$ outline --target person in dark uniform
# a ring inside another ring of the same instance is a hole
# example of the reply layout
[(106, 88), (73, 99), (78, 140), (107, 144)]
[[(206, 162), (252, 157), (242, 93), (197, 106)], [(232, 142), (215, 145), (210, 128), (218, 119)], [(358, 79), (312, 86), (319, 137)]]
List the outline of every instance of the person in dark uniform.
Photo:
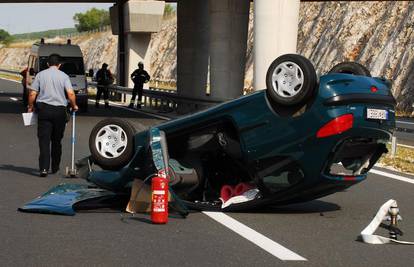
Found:
[(35, 112), (34, 105), (36, 101), (36, 111), (38, 115), (38, 125), (39, 155), (39, 162), (40, 176), (44, 178), (48, 174), (51, 158), (51, 172), (56, 173), (59, 169), (61, 159), (62, 149), (61, 141), (63, 137), (67, 120), (67, 110), (68, 98), (74, 113), (79, 109), (76, 103), (76, 98), (69, 76), (63, 72), (59, 70), (60, 66), (60, 56), (56, 54), (51, 54), (48, 59), (48, 63), (49, 68), (38, 73), (30, 87), (27, 87), (30, 91), (28, 99), (28, 112)]
[(129, 108), (134, 108), (135, 99), (137, 94), (138, 94), (137, 110), (141, 108), (141, 104), (143, 91), (143, 87), (144, 83), (147, 83), (150, 79), (150, 75), (144, 70), (144, 66), (143, 62), (139, 62), (138, 65), (138, 69), (137, 69), (131, 74), (131, 78), (134, 83), (134, 87), (132, 96)]
[(108, 86), (113, 83), (114, 80), (112, 74), (108, 68), (108, 64), (104, 63), (103, 62), (102, 67), (96, 74), (97, 87), (96, 102), (96, 108), (99, 108), (99, 102), (102, 94), (104, 95), (105, 107), (105, 108), (109, 108), (109, 90)]
[(28, 67), (27, 67), (20, 72), (20, 74), (22, 77), (21, 83), (22, 83), (23, 90), (22, 95), (22, 99), (24, 107), (27, 107), (28, 103), (28, 96), (27, 83)]

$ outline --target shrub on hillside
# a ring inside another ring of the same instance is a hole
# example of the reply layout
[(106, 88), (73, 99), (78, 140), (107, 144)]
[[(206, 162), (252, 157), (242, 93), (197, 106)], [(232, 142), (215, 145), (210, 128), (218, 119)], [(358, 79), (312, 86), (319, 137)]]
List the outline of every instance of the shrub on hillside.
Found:
[(0, 43), (5, 44), (3, 45), (8, 45), (13, 39), (11, 35), (6, 31), (2, 29), (0, 29)]
[(79, 33), (80, 32), (89, 31), (93, 30), (98, 29), (104, 26), (110, 25), (110, 19), (109, 12), (103, 9), (92, 8), (84, 13), (76, 13), (73, 18), (75, 21), (75, 26)]

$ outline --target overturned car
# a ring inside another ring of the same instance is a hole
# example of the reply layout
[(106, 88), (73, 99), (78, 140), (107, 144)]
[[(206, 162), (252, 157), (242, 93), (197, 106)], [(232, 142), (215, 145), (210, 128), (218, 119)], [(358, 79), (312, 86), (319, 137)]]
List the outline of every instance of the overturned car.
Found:
[[(395, 101), (390, 90), (390, 82), (382, 78), (373, 78), (367, 69), (356, 63), (342, 63), (334, 67), (331, 72), (318, 78), (312, 63), (302, 56), (290, 54), (277, 58), (269, 68), (266, 79), (267, 89), (219, 105), (201, 112), (155, 126), (146, 131), (136, 133), (134, 127), (126, 121), (115, 119), (107, 119), (98, 123), (91, 132), (89, 143), (91, 154), (87, 165), (96, 164), (104, 170), (94, 171), (90, 165), (86, 177), (90, 185), (62, 185), (56, 190), (52, 189), (41, 197), (25, 205), (22, 210), (73, 214), (77, 205), (91, 199), (109, 199), (130, 194), (133, 179), (146, 180), (164, 169), (168, 171), (171, 190), (190, 208), (200, 210), (233, 210), (250, 209), (265, 205), (283, 205), (316, 199), (345, 189), (365, 179), (368, 172), (386, 150), (386, 144), (392, 135), (395, 125)], [(227, 203), (233, 197), (249, 191), (250, 195), (246, 200)], [(240, 192), (240, 185), (246, 188)]]

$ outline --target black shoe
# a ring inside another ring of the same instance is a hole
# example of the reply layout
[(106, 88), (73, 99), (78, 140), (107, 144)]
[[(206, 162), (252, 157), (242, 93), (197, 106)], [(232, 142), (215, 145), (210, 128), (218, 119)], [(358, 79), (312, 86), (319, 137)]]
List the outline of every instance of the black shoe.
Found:
[(99, 108), (99, 103), (96, 103), (95, 106), (97, 108)]
[(128, 107), (128, 108), (133, 109), (134, 108), (134, 104), (130, 103)]
[(137, 109), (141, 109), (141, 104), (137, 104)]
[(48, 175), (48, 171), (45, 169), (41, 169), (43, 170), (40, 170), (39, 176), (42, 177), (46, 177)]
[(51, 173), (52, 174), (56, 174), (59, 170), (59, 168), (52, 168)]
[(105, 109), (110, 109), (110, 107), (108, 103), (105, 104)]

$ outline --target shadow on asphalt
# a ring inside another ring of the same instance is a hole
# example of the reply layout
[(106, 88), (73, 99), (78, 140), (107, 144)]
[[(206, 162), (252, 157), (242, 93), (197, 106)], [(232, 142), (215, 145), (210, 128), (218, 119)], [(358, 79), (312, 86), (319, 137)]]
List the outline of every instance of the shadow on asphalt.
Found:
[(153, 118), (149, 116), (141, 113), (133, 112), (130, 111), (126, 109), (122, 109), (117, 107), (113, 107), (113, 106), (108, 109), (104, 108), (103, 104), (102, 106), (101, 104), (100, 108), (95, 108), (95, 106), (90, 104), (88, 107), (88, 111), (86, 112), (79, 112), (77, 115), (81, 117), (101, 117), (108, 118), (112, 117), (121, 118), (144, 118)]
[(34, 176), (38, 176), (38, 170), (33, 168), (26, 167), (22, 167), (13, 165), (0, 165), (0, 170), (12, 171), (15, 172), (32, 175)]
[[(145, 223), (150, 224), (152, 224), (152, 221), (150, 219), (142, 217), (140, 216), (145, 216), (145, 214), (129, 214), (125, 216), (122, 216), (121, 221), (121, 222), (126, 223), (127, 223), (128, 225), (129, 221)], [(139, 216), (141, 217), (138, 217)]]
[(19, 99), (20, 100), (22, 96), (22, 94), (20, 93), (0, 93), (0, 96), (5, 97), (14, 97)]
[[(24, 107), (22, 102), (20, 101), (11, 102), (10, 100), (2, 100), (4, 101), (0, 101), (0, 113), (18, 114), (21, 113), (26, 112), (26, 108)], [(2, 96), (1, 94), (0, 96)]]
[(339, 205), (332, 203), (319, 200), (315, 200), (302, 203), (283, 206), (270, 206), (258, 209), (250, 212), (253, 213), (274, 213), (291, 214), (318, 213), (331, 212), (336, 211), (342, 209)]

